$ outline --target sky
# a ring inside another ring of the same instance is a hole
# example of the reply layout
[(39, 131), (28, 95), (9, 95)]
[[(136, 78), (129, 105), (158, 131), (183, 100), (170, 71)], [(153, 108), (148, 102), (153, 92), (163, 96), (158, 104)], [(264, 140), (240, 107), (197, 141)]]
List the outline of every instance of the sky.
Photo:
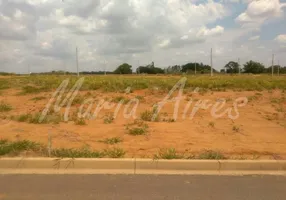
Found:
[(211, 48), (213, 49), (213, 67), (218, 70), (222, 69), (225, 64), (230, 61), (238, 61), (242, 64), (250, 60), (261, 62), (267, 67), (271, 65), (273, 53), (275, 57), (274, 63), (286, 66), (286, 0), (80, 0), (0, 0), (0, 71), (22, 73), (61, 70), (76, 71), (76, 46), (78, 50), (78, 59), (80, 71), (114, 70), (119, 65), (126, 62), (132, 65), (134, 72), (137, 67), (149, 64), (154, 60), (155, 66), (163, 68), (174, 65), (181, 65), (191, 62), (202, 62), (209, 65)]

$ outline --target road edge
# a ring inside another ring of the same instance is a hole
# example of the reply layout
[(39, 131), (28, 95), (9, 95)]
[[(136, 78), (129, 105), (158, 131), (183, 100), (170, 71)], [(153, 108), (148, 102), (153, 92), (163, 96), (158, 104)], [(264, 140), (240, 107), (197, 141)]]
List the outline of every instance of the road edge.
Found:
[(0, 158), (0, 174), (81, 174), (207, 174), (216, 174), (225, 175), (234, 174), (238, 175), (243, 174), (261, 174), (286, 175), (286, 160), (157, 160), (132, 158), (128, 159), (92, 159), (78, 158), (74, 159), (48, 158), (4, 158)]

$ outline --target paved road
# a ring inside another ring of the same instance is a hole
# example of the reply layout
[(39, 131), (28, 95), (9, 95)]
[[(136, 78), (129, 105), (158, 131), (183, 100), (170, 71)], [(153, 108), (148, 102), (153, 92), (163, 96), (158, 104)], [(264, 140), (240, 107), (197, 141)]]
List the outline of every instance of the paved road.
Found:
[(129, 175), (0, 175), (0, 200), (85, 200), (154, 200), (182, 200), (270, 200), (286, 200), (286, 177), (272, 176), (176, 176), (161, 176), (139, 175), (135, 176)]

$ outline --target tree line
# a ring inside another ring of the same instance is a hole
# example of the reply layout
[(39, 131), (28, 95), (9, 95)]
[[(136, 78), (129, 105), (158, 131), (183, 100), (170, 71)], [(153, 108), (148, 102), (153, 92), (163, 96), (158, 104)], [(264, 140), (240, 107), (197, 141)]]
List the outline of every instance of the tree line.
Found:
[[(166, 68), (160, 68), (154, 66), (154, 61), (150, 64), (145, 66), (141, 66), (137, 68), (136, 73), (139, 74), (179, 74), (183, 73), (190, 74), (206, 74), (211, 72), (211, 66), (200, 63), (188, 63), (184, 65), (178, 65), (170, 66)], [(266, 73), (272, 73), (272, 66), (266, 67), (261, 63), (250, 60), (241, 67), (238, 62), (231, 61), (226, 64), (223, 69), (220, 70), (220, 72), (214, 69), (213, 70), (214, 73), (224, 73), (230, 74), (245, 73), (257, 74)], [(133, 74), (132, 66), (126, 63), (121, 64), (123, 65), (118, 66), (116, 70), (112, 73), (117, 74)], [(278, 69), (280, 74), (286, 74), (286, 66), (282, 67), (274, 64), (273, 69), (274, 73), (278, 73)]]

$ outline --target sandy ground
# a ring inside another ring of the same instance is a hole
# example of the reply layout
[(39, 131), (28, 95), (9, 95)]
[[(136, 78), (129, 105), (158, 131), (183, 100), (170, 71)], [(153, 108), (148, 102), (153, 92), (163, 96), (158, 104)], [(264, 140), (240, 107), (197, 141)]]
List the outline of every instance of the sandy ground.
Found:
[[(89, 147), (95, 150), (101, 150), (106, 148), (117, 147), (124, 149), (126, 152), (126, 157), (152, 157), (162, 148), (175, 148), (179, 153), (190, 154), (195, 154), (207, 150), (211, 150), (220, 151), (226, 155), (236, 159), (253, 158), (263, 158), (286, 159), (286, 93), (279, 90), (258, 92), (250, 91), (237, 92), (232, 91), (220, 92), (208, 92), (193, 94), (192, 91), (186, 91), (181, 99), (178, 112), (178, 117), (176, 122), (146, 122), (149, 126), (149, 131), (147, 135), (143, 136), (131, 136), (127, 134), (125, 125), (134, 121), (134, 118), (124, 119), (124, 109), (128, 106), (123, 104), (113, 124), (104, 124), (103, 118), (108, 113), (113, 113), (117, 105), (112, 110), (104, 109), (99, 112), (99, 116), (95, 119), (91, 120), (87, 120), (87, 125), (83, 126), (76, 125), (71, 121), (53, 125), (51, 124), (30, 124), (17, 122), (3, 117), (16, 116), (23, 114), (41, 112), (44, 108), (53, 93), (45, 93), (29, 95), (18, 95), (19, 91), (14, 89), (8, 89), (2, 91), (0, 95), (0, 101), (10, 104), (13, 108), (11, 112), (0, 113), (0, 139), (19, 140), (26, 139), (47, 144), (48, 140), (48, 133), (52, 135), (52, 148), (74, 148)], [(101, 99), (109, 100), (115, 97), (122, 96), (129, 99), (139, 96), (145, 97), (140, 102), (136, 111), (137, 118), (141, 118), (139, 114), (147, 110), (152, 110), (153, 105), (163, 100), (166, 94), (156, 90), (152, 91), (142, 90), (127, 94), (117, 93), (102, 93), (98, 91), (81, 92), (77, 95), (86, 98), (93, 98), (97, 101)], [(227, 114), (215, 119), (211, 113), (214, 104), (221, 102), (221, 98), (227, 99), (227, 103), (218, 113), (222, 113), (226, 110), (232, 108), (232, 116), (237, 114), (233, 109), (233, 104), (239, 97), (246, 97), (249, 101), (240, 100), (238, 103), (247, 105), (238, 108), (239, 117), (236, 119), (230, 119)], [(162, 109), (160, 113), (160, 118), (173, 119), (175, 103), (175, 98), (173, 102), (168, 102)], [(188, 118), (194, 109), (194, 105), (200, 100), (207, 100), (213, 105), (208, 108), (199, 109), (192, 119)], [(123, 139), (123, 142), (116, 145), (108, 145), (97, 141), (113, 137), (119, 137)], [(182, 117), (191, 98), (194, 101), (187, 111), (186, 120)], [(43, 96), (47, 98), (36, 102), (30, 99)], [(71, 113), (81, 106), (79, 105), (73, 105)], [(92, 106), (92, 113), (96, 109), (97, 103)], [(63, 113), (66, 108), (62, 108)]]

